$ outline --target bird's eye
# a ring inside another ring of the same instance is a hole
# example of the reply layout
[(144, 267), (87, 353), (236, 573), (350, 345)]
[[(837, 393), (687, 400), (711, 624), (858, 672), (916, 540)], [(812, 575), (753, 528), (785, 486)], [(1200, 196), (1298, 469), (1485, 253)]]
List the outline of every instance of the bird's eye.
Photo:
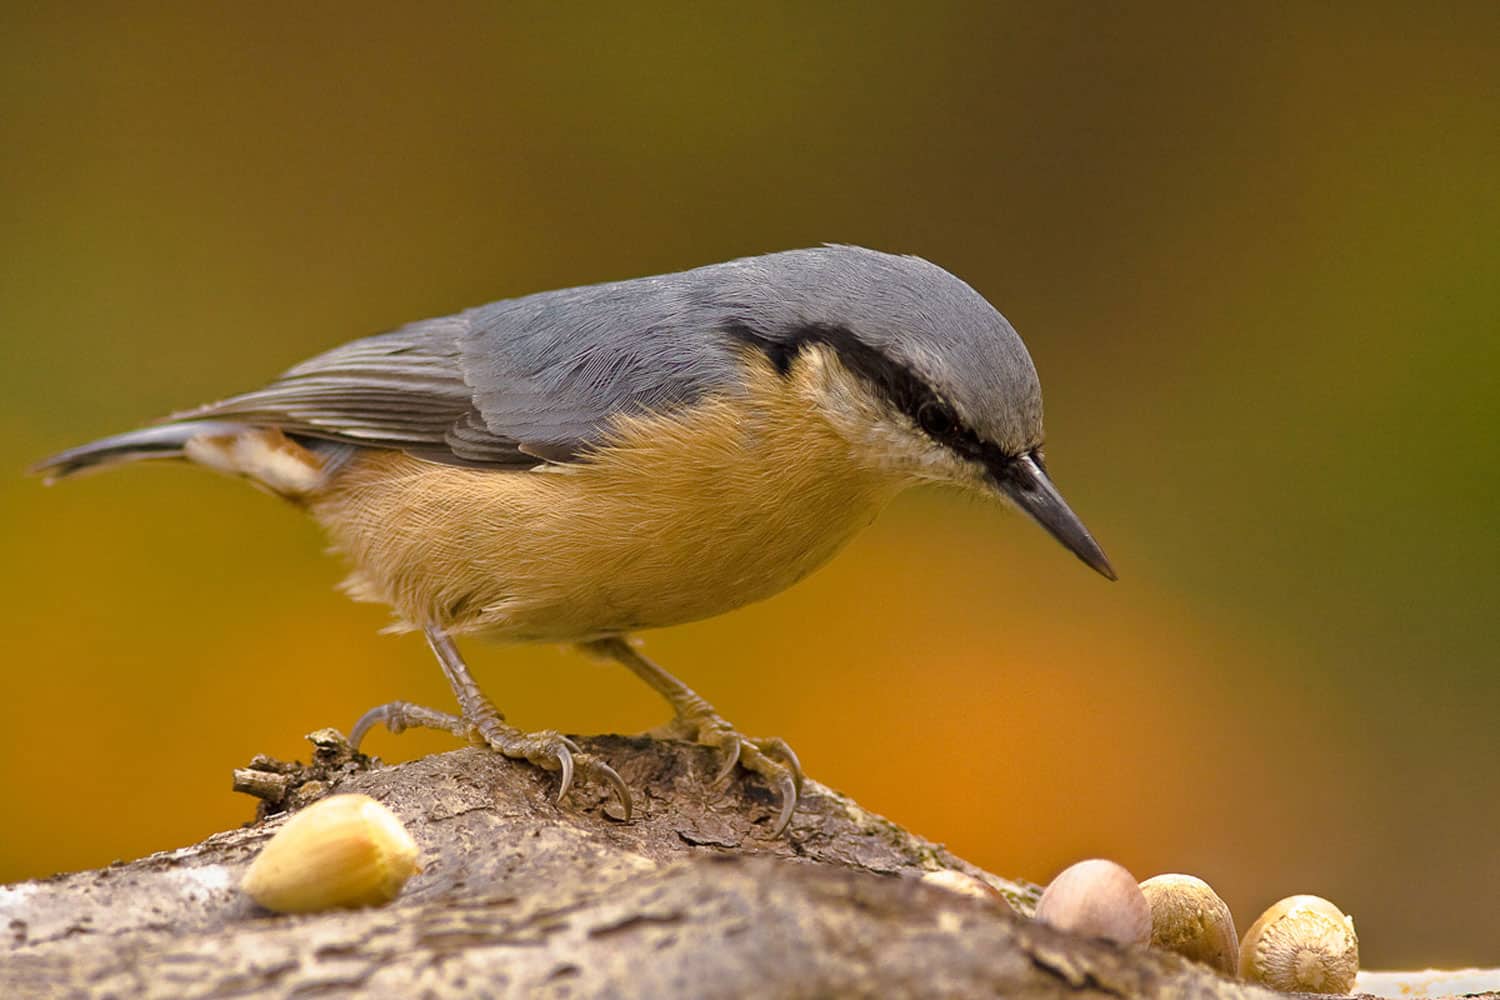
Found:
[(928, 400), (919, 407), (917, 414), (918, 423), (924, 432), (936, 439), (950, 438), (958, 431), (958, 418), (952, 409), (942, 402)]

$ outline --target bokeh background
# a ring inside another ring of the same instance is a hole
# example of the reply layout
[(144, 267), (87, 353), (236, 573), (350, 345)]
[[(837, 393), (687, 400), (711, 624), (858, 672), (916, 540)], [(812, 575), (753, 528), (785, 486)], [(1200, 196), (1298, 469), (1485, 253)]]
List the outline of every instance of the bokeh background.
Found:
[[(301, 734), (395, 697), (445, 705), (449, 694), (419, 639), (378, 637), (385, 612), (345, 601), (314, 525), (252, 489), (185, 467), (137, 467), (48, 489), (19, 473), (43, 454), (247, 387), (338, 341), (496, 298), (835, 240), (919, 253), (960, 274), (999, 305), (1028, 340), (1047, 390), (1050, 466), (1122, 574), (1109, 586), (1016, 516), (942, 492), (907, 495), (827, 569), (780, 598), (720, 619), (651, 635), (648, 647), (748, 731), (785, 735), (816, 777), (998, 873), (1041, 880), (1083, 855), (1113, 856), (1141, 875), (1188, 870), (1215, 883), (1245, 926), (1274, 898), (1304, 890), (1333, 897), (1359, 920), (1367, 967), (1500, 962), (1500, 618), (1497, 433), (1500, 429), (1500, 4), (1119, 6), (1051, 4), (756, 5), (733, 14), (560, 5), (8, 5), (0, 20), (0, 345), (0, 547), (3, 575), (0, 880), (25, 879), (180, 845), (249, 817), (251, 802), (229, 792), (229, 771), (257, 752), (306, 756)], [(470, 648), (480, 680), (521, 725), (636, 731), (662, 721), (663, 707), (627, 674), (558, 649)], [(393, 760), (449, 746), (439, 736), (377, 734), (372, 749)]]

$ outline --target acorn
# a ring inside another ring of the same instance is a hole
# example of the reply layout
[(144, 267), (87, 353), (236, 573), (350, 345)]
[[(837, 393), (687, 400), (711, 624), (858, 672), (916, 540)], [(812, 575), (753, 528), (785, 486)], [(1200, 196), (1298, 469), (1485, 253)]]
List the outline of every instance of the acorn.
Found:
[(1059, 874), (1044, 890), (1035, 910), (1035, 919), (1061, 929), (1088, 936), (1104, 938), (1122, 945), (1145, 944), (1151, 937), (1151, 910), (1141, 889), (1132, 875), (1120, 865), (1103, 859), (1091, 859), (1074, 864)]
[(1280, 900), (1265, 911), (1248, 930), (1240, 946), (1239, 970), (1240, 978), (1279, 990), (1329, 994), (1347, 994), (1354, 988), (1359, 966), (1358, 943), (1352, 919), (1327, 900), (1311, 895), (1297, 895)]
[(410, 876), (420, 871), (417, 844), (396, 816), (386, 806), (363, 794), (339, 794), (317, 801), (293, 816), (267, 843), (248, 869), (240, 886), (260, 906), (284, 914), (381, 905), (394, 899)]
[(1229, 907), (1204, 880), (1189, 875), (1172, 873), (1155, 876), (1139, 884), (1150, 908), (1152, 927), (1150, 941), (1152, 946), (1173, 952), (1193, 961), (1207, 965), (1228, 976), (1235, 976), (1239, 952), (1238, 937)]

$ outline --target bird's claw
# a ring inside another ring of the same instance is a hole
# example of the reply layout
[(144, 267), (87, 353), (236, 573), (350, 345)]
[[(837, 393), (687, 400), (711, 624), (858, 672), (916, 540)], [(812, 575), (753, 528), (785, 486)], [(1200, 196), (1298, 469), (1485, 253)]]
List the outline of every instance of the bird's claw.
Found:
[(736, 767), (740, 766), (765, 778), (780, 793), (781, 805), (772, 833), (773, 837), (781, 835), (787, 829), (800, 797), (803, 781), (803, 773), (797, 755), (785, 741), (779, 737), (755, 738), (743, 736), (716, 715), (708, 714), (701, 717), (678, 717), (670, 726), (671, 735), (684, 737), (718, 750), (722, 756), (720, 765), (711, 783), (717, 785), (727, 780)]
[(582, 776), (606, 783), (614, 792), (620, 804), (624, 821), (629, 822), (633, 811), (633, 802), (628, 788), (618, 773), (609, 765), (593, 755), (581, 751), (571, 738), (561, 737), (552, 749), (555, 756), (556, 765), (561, 771), (561, 780), (555, 801), (560, 804), (572, 786), (575, 772)]
[(350, 731), (349, 744), (357, 753), (365, 736), (377, 725), (383, 724), (391, 734), (399, 734), (410, 728), (428, 728), (444, 730), (462, 738), (467, 734), (470, 725), (458, 716), (404, 701), (396, 701), (375, 707), (363, 714)]
[(572, 783), (574, 771), (574, 760), (572, 751), (566, 740), (562, 738), (553, 749), (557, 764), (561, 770), (561, 779), (558, 793), (555, 801), (560, 804), (570, 788)]
[(575, 759), (586, 775), (603, 782), (612, 788), (620, 804), (622, 812), (622, 821), (629, 822), (632, 817), (633, 809), (632, 797), (626, 784), (619, 774), (608, 764), (589, 754), (575, 755)]
[(719, 770), (713, 779), (712, 784), (717, 785), (724, 783), (730, 776), (735, 769), (741, 758), (743, 740), (736, 734), (731, 734), (731, 738), (727, 740), (727, 745), (721, 749), (723, 759)]
[(777, 779), (782, 802), (782, 806), (775, 826), (772, 832), (772, 837), (781, 837), (788, 828), (796, 807), (800, 799), (800, 782), (790, 773), (784, 771)]
[(523, 733), (501, 723), (489, 722), (478, 727), (486, 745), (508, 757), (524, 759), (541, 768), (560, 772), (560, 782), (556, 800), (559, 804), (573, 787), (575, 776), (597, 780), (607, 784), (618, 797), (625, 821), (629, 820), (633, 812), (633, 802), (627, 786), (617, 772), (606, 763), (593, 755), (582, 751), (574, 740), (554, 731)]
[(791, 775), (796, 791), (800, 796), (804, 781), (804, 775), (799, 758), (787, 742), (780, 737), (759, 738), (752, 741), (760, 751), (782, 765)]
[(781, 807), (771, 834), (772, 838), (781, 836), (787, 829), (800, 798), (802, 780), (800, 768), (795, 755), (781, 739), (756, 740), (741, 737), (739, 741), (741, 765), (763, 777), (776, 788), (780, 795)]

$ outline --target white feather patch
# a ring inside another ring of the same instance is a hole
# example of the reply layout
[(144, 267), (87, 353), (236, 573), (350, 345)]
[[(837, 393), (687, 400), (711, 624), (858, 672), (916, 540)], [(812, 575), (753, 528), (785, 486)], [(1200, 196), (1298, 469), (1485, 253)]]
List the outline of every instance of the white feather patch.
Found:
[(278, 430), (269, 428), (249, 428), (233, 434), (202, 435), (189, 439), (184, 446), (184, 455), (194, 462), (227, 474), (246, 477), (277, 494), (287, 497), (302, 497), (318, 489), (325, 483), (322, 463), (316, 456), (289, 439)]

